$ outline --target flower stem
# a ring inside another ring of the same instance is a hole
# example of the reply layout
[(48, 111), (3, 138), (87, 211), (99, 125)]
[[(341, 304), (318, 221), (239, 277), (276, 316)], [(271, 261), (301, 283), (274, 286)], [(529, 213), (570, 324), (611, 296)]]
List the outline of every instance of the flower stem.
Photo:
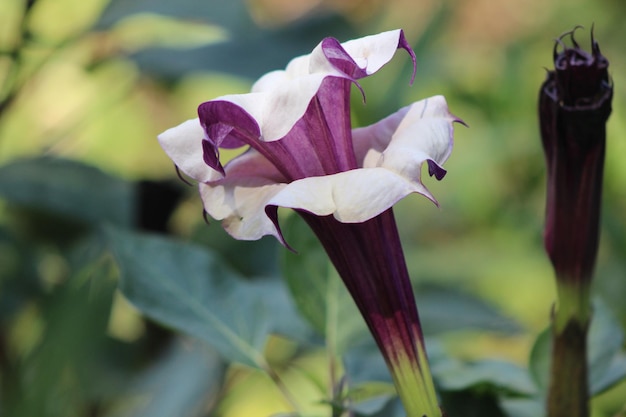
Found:
[(262, 368), (268, 376), (269, 376), (283, 396), (292, 409), (297, 412), (299, 409), (297, 402), (283, 381), (275, 370), (268, 364)]
[(558, 280), (558, 288), (559, 304), (554, 312), (552, 320), (552, 336), (553, 340), (551, 369), (547, 408), (549, 417), (589, 417), (589, 397), (587, 359), (587, 335), (591, 316), (589, 289), (574, 287), (563, 280)]
[(551, 381), (548, 396), (548, 417), (589, 417), (588, 396), (588, 381), (586, 361), (586, 345), (585, 340), (587, 332), (587, 327), (577, 321), (571, 320), (562, 333), (553, 332), (553, 349), (551, 375)]

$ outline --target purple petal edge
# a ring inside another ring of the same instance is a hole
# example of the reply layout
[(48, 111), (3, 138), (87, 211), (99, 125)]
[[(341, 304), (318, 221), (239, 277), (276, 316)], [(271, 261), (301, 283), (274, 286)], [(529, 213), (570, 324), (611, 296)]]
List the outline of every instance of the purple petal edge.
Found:
[(411, 86), (413, 83), (416, 75), (417, 65), (417, 61), (415, 53), (406, 39), (405, 35), (403, 30), (400, 31), (400, 36), (398, 44), (398, 48), (402, 48), (408, 52), (411, 58), (413, 65), (413, 70), (410, 82)]
[(436, 163), (436, 162), (430, 159), (427, 160), (429, 174), (432, 178), (433, 175), (438, 180), (442, 180), (445, 176), (447, 173), (447, 171)]
[(225, 176), (225, 172), (223, 167), (219, 159), (219, 148), (213, 143), (206, 139), (202, 139), (203, 158), (204, 162), (210, 167), (217, 171), (221, 173), (222, 176)]
[(265, 207), (265, 211), (267, 216), (271, 221), (274, 225), (277, 232), (276, 237), (282, 245), (293, 253), (297, 253), (297, 251), (292, 248), (285, 240), (279, 223), (278, 216), (278, 206), (270, 205)]
[(332, 65), (338, 70), (347, 75), (350, 79), (354, 80), (366, 77), (368, 75), (365, 69), (360, 68), (352, 58), (345, 50), (341, 44), (337, 39), (330, 37), (323, 39), (321, 45), (325, 56)]

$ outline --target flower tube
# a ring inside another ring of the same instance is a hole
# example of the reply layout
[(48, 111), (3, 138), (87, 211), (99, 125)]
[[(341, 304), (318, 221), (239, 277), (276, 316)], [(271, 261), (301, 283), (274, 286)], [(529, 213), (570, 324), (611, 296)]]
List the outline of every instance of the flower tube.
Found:
[[(341, 43), (333, 38), (326, 38), (308, 55), (294, 58), (284, 70), (270, 72), (257, 80), (249, 94), (223, 96), (199, 105), (197, 117), (159, 135), (160, 144), (179, 169), (197, 181), (206, 213), (219, 221), (234, 238), (252, 241), (271, 234), (287, 247), (280, 229), (277, 213), (279, 207), (291, 208), (304, 218), (321, 242), (360, 310), (386, 361), (409, 417), (441, 417), (428, 364), (420, 323), (392, 209), (395, 203), (409, 194), (417, 193), (437, 202), (421, 181), (421, 167), (425, 161), (430, 175), (442, 180), (446, 172), (442, 166), (451, 153), (453, 141), (453, 122), (462, 122), (449, 112), (444, 97), (436, 96), (413, 103), (370, 126), (352, 129), (350, 117), (350, 88), (353, 83), (362, 91), (358, 80), (374, 73), (391, 60), (398, 48), (409, 52), (415, 69), (415, 56), (400, 29)], [(220, 149), (248, 148), (225, 165), (220, 162)]]

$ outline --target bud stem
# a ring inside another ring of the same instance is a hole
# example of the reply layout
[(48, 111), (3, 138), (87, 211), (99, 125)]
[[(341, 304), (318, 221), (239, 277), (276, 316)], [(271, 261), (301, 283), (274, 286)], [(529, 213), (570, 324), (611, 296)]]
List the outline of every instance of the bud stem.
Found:
[(548, 417), (589, 417), (589, 402), (587, 359), (587, 335), (591, 314), (589, 285), (580, 280), (574, 281), (558, 277), (557, 284), (558, 305), (553, 313), (552, 322), (553, 345), (552, 350), (551, 377), (548, 395)]
[(588, 398), (589, 400), (588, 385), (587, 364), (586, 360), (587, 352), (586, 341), (588, 326), (588, 322), (581, 322), (574, 316), (565, 322), (565, 326), (559, 331), (558, 327), (557, 312), (553, 327), (553, 345), (551, 371), (551, 380), (548, 395), (548, 401), (547, 408), (549, 417), (588, 417), (589, 413)]
[(557, 281), (557, 288), (558, 306), (555, 310), (553, 321), (554, 330), (558, 333), (563, 333), (570, 322), (574, 321), (585, 325), (591, 320), (590, 290), (588, 282), (573, 282), (559, 278)]

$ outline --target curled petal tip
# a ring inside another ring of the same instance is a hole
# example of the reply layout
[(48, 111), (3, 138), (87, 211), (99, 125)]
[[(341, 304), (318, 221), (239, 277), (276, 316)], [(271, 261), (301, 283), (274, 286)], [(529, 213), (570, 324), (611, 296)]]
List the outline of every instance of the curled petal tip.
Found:
[(563, 32), (560, 36), (559, 34), (558, 40), (562, 40), (564, 37), (569, 36), (572, 40), (574, 44), (575, 42), (573, 36), (576, 30), (580, 29), (584, 29), (585, 28), (581, 25), (576, 25), (573, 29)]
[(447, 173), (447, 171), (436, 163), (436, 162), (431, 159), (427, 160), (429, 174), (432, 178), (433, 175), (439, 181), (443, 179)]
[(400, 33), (400, 37), (398, 43), (398, 47), (403, 49), (407, 51), (411, 58), (413, 66), (412, 75), (410, 81), (410, 85), (413, 85), (415, 79), (417, 67), (417, 59), (415, 53), (407, 41), (403, 31), (401, 29)]
[(458, 123), (462, 125), (467, 128), (469, 128), (469, 125), (462, 119), (458, 117), (454, 116), (452, 122), (454, 123)]
[(594, 33), (594, 24), (592, 24), (590, 35), (591, 39), (592, 55), (597, 58), (601, 56), (601, 53), (599, 45), (595, 38)]
[(193, 185), (182, 175), (182, 174), (179, 167), (176, 165), (175, 164), (175, 168), (177, 175), (181, 181), (183, 181), (186, 185), (191, 186)]
[(269, 205), (265, 207), (265, 212), (267, 216), (273, 224), (275, 228), (276, 233), (274, 234), (278, 241), (287, 249), (295, 254), (299, 253), (289, 245), (284, 238), (279, 222), (278, 217), (278, 206), (273, 205)]
[(207, 211), (203, 209), (202, 214), (202, 218), (203, 216), (204, 222), (208, 225), (210, 225), (210, 221), (208, 219), (208, 215)]
[(580, 29), (584, 29), (585, 28), (581, 25), (576, 25), (569, 33), (570, 38), (575, 48), (579, 48), (580, 47), (578, 43), (576, 41), (574, 37), (576, 30)]

